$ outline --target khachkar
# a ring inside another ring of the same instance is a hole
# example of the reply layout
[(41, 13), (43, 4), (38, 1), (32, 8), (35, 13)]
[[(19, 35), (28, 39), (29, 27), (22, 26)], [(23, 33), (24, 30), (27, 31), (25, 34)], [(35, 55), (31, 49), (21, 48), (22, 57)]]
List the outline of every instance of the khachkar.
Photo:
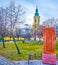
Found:
[(40, 17), (38, 12), (38, 8), (36, 6), (35, 17), (34, 15), (34, 20), (32, 28), (33, 36), (34, 36), (34, 40), (36, 40), (38, 28), (39, 26)]
[(54, 28), (45, 28), (43, 32), (44, 41), (43, 48), (42, 61), (43, 63), (48, 64), (52, 64), (56, 65), (56, 59), (55, 46), (55, 32)]

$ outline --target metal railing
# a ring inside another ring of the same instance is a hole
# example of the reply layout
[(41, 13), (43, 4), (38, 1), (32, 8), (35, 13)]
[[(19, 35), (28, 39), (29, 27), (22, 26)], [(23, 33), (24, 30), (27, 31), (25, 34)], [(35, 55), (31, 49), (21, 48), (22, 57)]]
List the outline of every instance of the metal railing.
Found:
[(42, 56), (42, 52), (39, 56), (35, 53), (33, 54), (29, 54), (28, 57), (28, 65), (30, 64), (30, 60), (32, 60), (32, 58), (38, 58)]

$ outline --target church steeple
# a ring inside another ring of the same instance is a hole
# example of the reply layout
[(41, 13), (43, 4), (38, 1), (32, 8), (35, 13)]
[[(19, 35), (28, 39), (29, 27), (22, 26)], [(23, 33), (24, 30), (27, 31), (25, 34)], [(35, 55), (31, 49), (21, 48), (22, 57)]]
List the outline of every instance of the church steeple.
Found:
[(36, 40), (38, 36), (37, 33), (39, 26), (40, 18), (38, 10), (38, 7), (36, 7), (34, 18), (33, 27), (32, 25), (33, 35), (35, 35), (34, 38), (34, 40)]
[(38, 9), (36, 6), (35, 16), (39, 16)]

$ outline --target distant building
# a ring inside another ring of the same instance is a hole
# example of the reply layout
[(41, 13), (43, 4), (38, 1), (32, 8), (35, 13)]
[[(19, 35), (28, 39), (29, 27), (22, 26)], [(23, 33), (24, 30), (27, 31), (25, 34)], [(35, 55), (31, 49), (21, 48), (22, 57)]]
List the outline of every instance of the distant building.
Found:
[(26, 34), (27, 32), (26, 31), (27, 29), (30, 33), (30, 29), (31, 29), (29, 24), (24, 24), (23, 26), (19, 28), (21, 30), (21, 34)]
[(58, 37), (58, 26), (54, 26), (55, 30), (56, 37)]
[(31, 28), (29, 24), (24, 24), (22, 28), (21, 26), (19, 29), (19, 33), (20, 31), (19, 37), (23, 37), (27, 39), (30, 39), (31, 34), (30, 36)]

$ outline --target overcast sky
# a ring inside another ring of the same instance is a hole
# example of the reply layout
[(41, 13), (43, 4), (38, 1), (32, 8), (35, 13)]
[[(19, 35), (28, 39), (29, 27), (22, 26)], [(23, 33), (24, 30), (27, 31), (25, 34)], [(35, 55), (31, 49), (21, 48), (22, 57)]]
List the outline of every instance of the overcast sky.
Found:
[[(21, 4), (25, 11), (26, 11), (26, 19), (27, 19), (27, 23), (32, 24), (33, 23), (33, 16), (34, 16), (35, 10), (36, 9), (36, 4), (38, 7), (39, 14), (41, 18), (40, 18), (40, 23), (42, 23), (43, 21), (47, 20), (48, 18), (55, 17), (55, 18), (58, 18), (58, 0), (15, 0), (17, 6), (17, 4)], [(0, 0), (0, 6), (8, 6), (9, 2), (12, 1), (12, 0)], [(14, 1), (14, 0), (13, 0)]]

